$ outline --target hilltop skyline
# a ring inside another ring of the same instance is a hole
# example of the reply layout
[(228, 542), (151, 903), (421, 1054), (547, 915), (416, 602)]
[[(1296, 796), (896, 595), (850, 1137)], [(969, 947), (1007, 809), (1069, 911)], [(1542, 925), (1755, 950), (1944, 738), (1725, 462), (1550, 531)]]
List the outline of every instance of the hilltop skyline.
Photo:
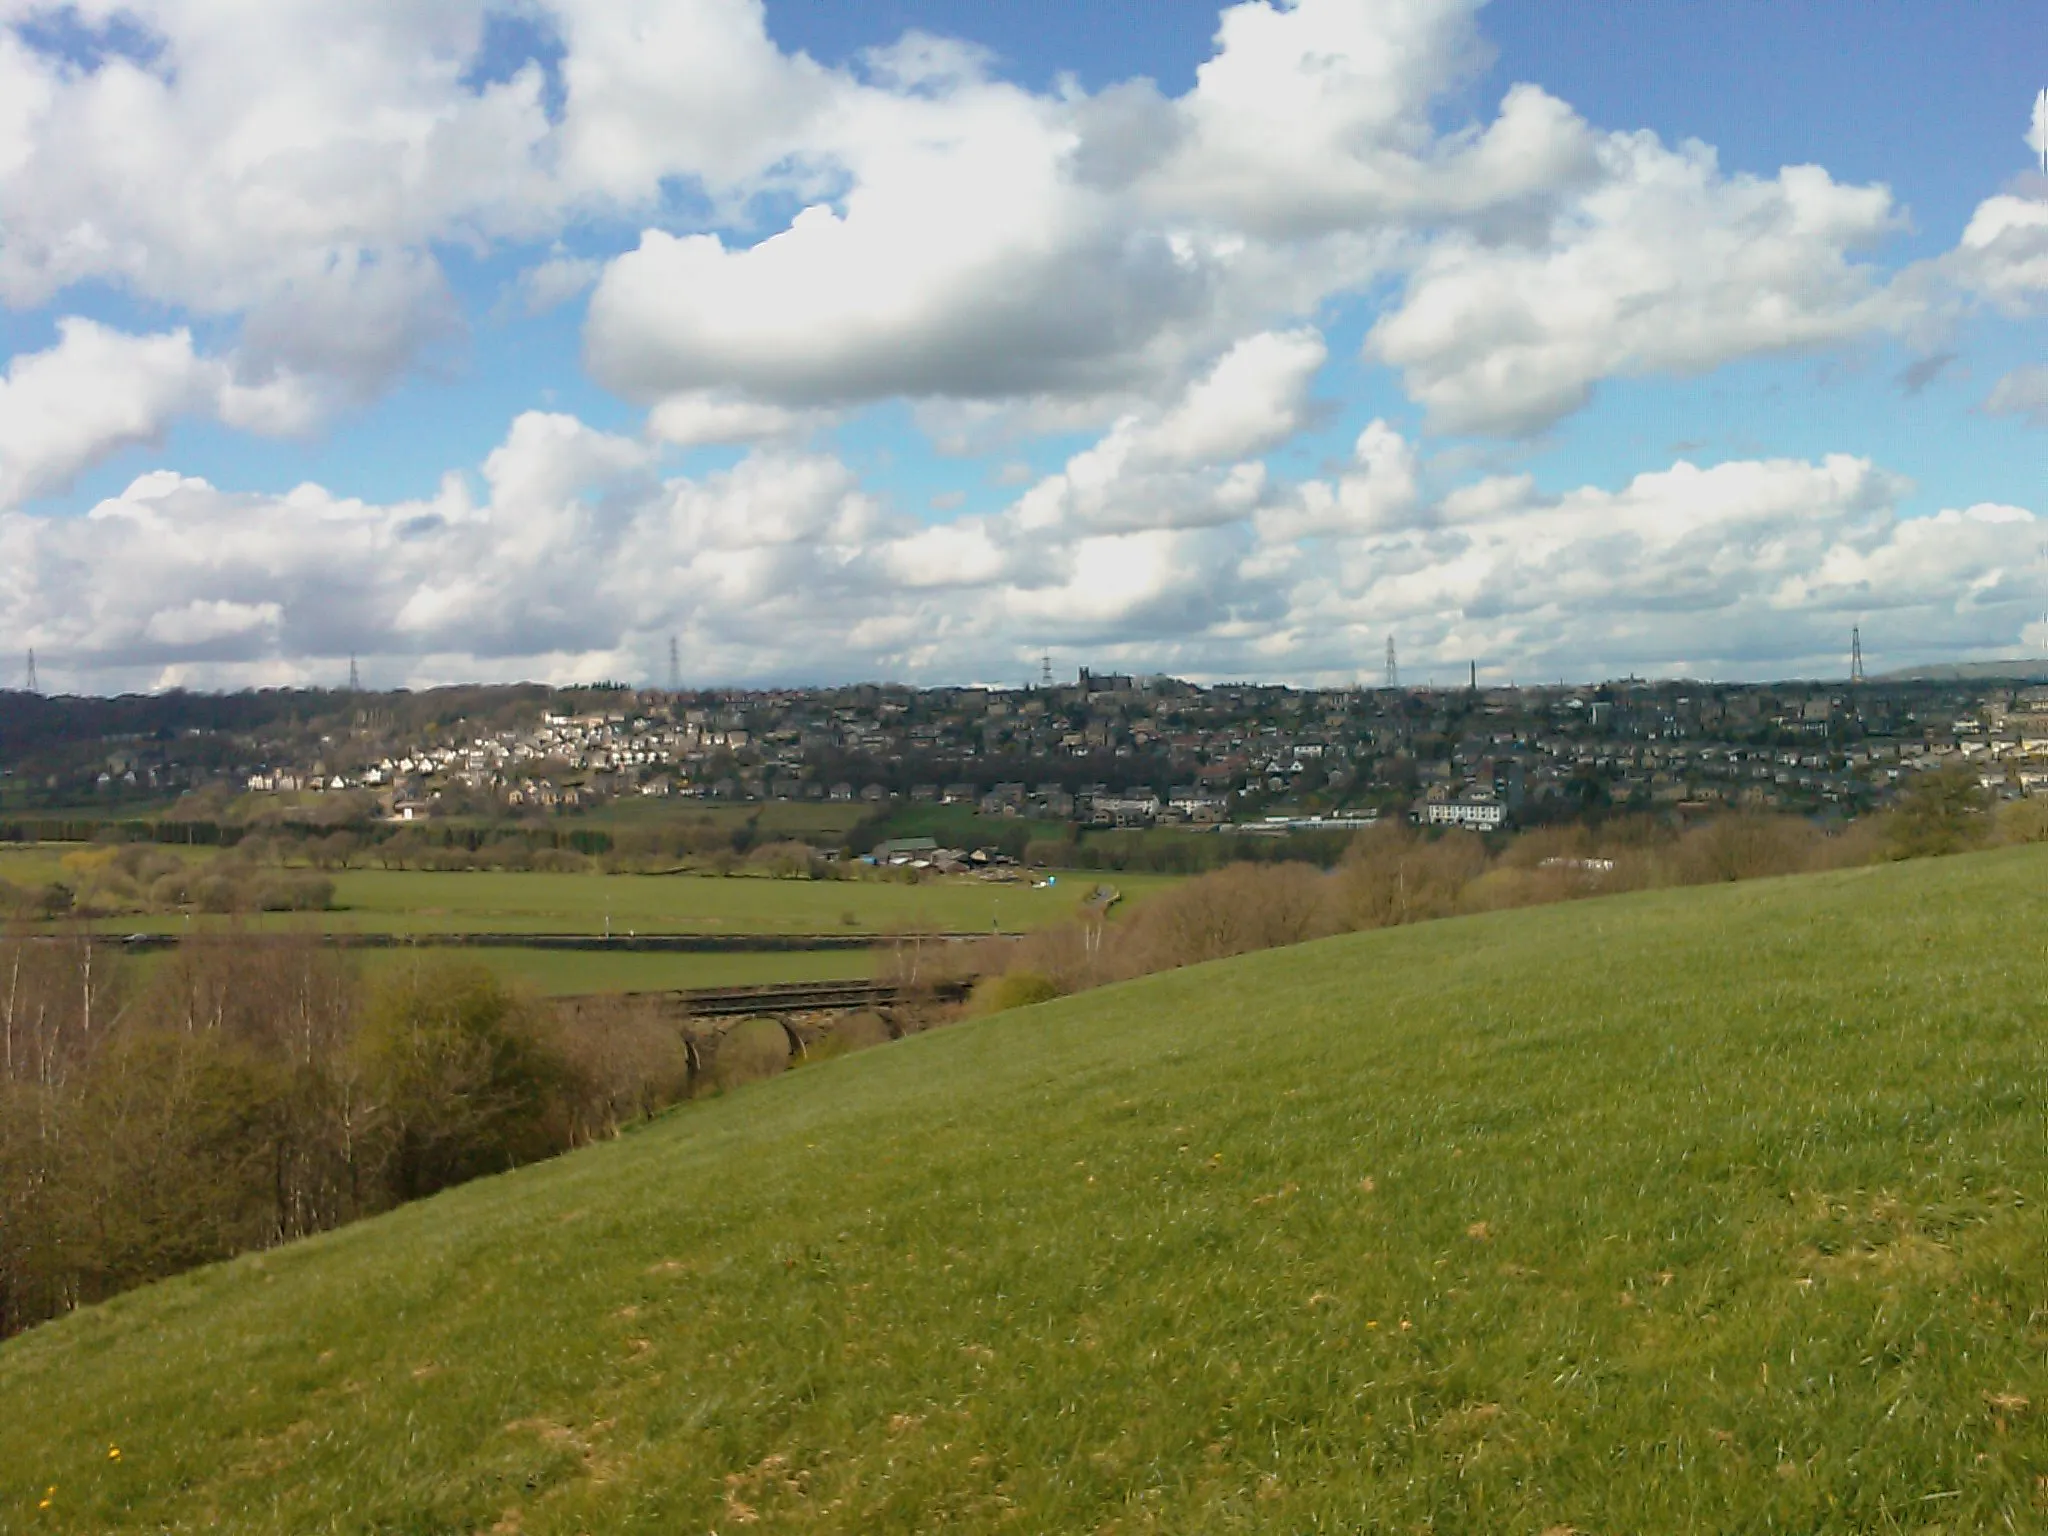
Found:
[(2017, 16), (1884, 5), (1645, 7), (1564, 22), (1522, 0), (1301, 0), (1125, 15), (944, 0), (833, 8), (747, 0), (416, 0), (26, 4), (0, 4), (0, 683), (34, 650), (48, 690), (336, 683), (356, 656), (368, 687), (517, 679), (665, 681), (672, 635), (690, 686), (1020, 680), (1045, 652), (1105, 668), (1326, 685), (1377, 681), (1389, 633), (1410, 676), (1755, 678), (1839, 675), (1857, 624), (1871, 672), (2047, 651), (2048, 197), (2035, 101), (2048, 62)]

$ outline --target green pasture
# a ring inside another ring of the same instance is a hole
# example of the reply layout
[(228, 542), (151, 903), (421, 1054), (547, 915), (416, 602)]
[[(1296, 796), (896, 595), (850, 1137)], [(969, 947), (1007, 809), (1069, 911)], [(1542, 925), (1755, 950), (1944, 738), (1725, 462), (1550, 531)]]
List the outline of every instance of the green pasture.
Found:
[(949, 931), (986, 932), (998, 924), (1013, 932), (1070, 916), (1082, 894), (1081, 883), (1039, 891), (1026, 886), (997, 886), (969, 878), (935, 879), (916, 885), (880, 880), (810, 881), (751, 876), (627, 875), (353, 870), (336, 874), (335, 921), (365, 931), (506, 931), (615, 932), (777, 933), (874, 932), (925, 924)]
[(40, 1328), (0, 1349), (0, 1527), (47, 1532), (1354, 1532), (2038, 1532), (2048, 1521), (2048, 850), (2026, 849), (1792, 880), (1655, 893), (1380, 931), (1181, 971), (912, 1038), (684, 1108), (622, 1141), (474, 1185), (323, 1238), (192, 1274)]
[[(630, 875), (356, 870), (333, 872), (335, 910), (310, 916), (326, 928), (371, 933), (684, 933), (727, 934), (886, 933), (917, 929), (972, 933), (1028, 931), (1067, 919), (1097, 884), (1109, 884), (1132, 901), (1170, 881), (1168, 877), (1088, 874), (1062, 875), (1053, 887), (994, 883), (967, 876), (931, 878), (916, 884), (880, 877), (830, 881), (788, 880), (759, 876)], [(160, 913), (115, 919), (105, 926), (123, 931), (160, 932), (206, 925), (207, 919)], [(309, 914), (258, 918), (261, 926), (303, 926)], [(25, 863), (18, 884), (39, 884), (58, 875), (31, 876)], [(0, 858), (0, 879), (16, 880), (6, 859)], [(23, 858), (47, 857), (39, 848)]]
[(861, 803), (788, 801), (736, 804), (635, 796), (622, 797), (561, 819), (563, 828), (585, 826), (616, 833), (678, 825), (711, 825), (727, 831), (752, 824), (758, 842), (787, 838), (815, 841), (845, 836), (874, 809)]
[(429, 948), (360, 951), (368, 977), (451, 953), (481, 964), (505, 980), (520, 983), (546, 995), (656, 991), (871, 978), (876, 972), (876, 954), (862, 950), (814, 950), (763, 953), (655, 954), (466, 947), (456, 951)]
[[(880, 959), (876, 951), (862, 949), (719, 953), (651, 953), (568, 951), (525, 948), (425, 946), (358, 950), (350, 952), (370, 982), (394, 971), (453, 954), (542, 995), (648, 992), (785, 983), (873, 979)], [(138, 978), (146, 978), (165, 961), (168, 951), (155, 951), (128, 957), (125, 962)]]

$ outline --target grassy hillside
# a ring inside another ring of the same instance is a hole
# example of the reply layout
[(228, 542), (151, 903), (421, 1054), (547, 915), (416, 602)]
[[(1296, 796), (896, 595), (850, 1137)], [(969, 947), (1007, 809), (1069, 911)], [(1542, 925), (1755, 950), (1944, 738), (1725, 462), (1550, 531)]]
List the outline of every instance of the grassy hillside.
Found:
[(133, 1294), (0, 1347), (0, 1528), (25, 1530), (459, 1532), (1063, 1530), (1824, 1531), (2041, 1529), (2048, 1520), (2048, 856), (2032, 849), (1786, 881), (1654, 894), (1377, 932), (1149, 979), (830, 1062), (683, 1111), (619, 1143), (466, 1189), (326, 1237)]

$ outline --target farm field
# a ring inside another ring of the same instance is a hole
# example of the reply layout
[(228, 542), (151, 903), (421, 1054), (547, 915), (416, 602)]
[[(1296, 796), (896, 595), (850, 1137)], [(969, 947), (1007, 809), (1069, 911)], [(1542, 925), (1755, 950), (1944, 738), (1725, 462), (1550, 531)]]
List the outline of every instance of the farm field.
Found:
[[(877, 955), (865, 950), (808, 950), (766, 953), (620, 954), (525, 949), (463, 948), (458, 954), (508, 981), (523, 984), (544, 995), (637, 992), (871, 978), (876, 972)], [(449, 950), (362, 950), (364, 972), (370, 979), (428, 956), (446, 955)]]
[[(370, 933), (606, 933), (779, 934), (882, 933), (919, 926), (953, 932), (1021, 932), (1065, 920), (1097, 884), (1110, 884), (1131, 901), (1173, 877), (1090, 873), (1061, 875), (1051, 888), (985, 882), (971, 877), (935, 878), (916, 885), (883, 879), (832, 881), (782, 880), (754, 876), (634, 875), (358, 870), (334, 871), (335, 910), (317, 914), (277, 914), (251, 920), (258, 926), (301, 927), (311, 916), (325, 928)], [(45, 845), (0, 853), (0, 879), (27, 887), (66, 877), (59, 852)], [(177, 932), (207, 920), (157, 913), (112, 919), (103, 926), (121, 932)]]
[(2046, 849), (2023, 849), (1796, 879), (1653, 893), (1385, 930), (1176, 972), (916, 1037), (684, 1108), (614, 1144), (466, 1187), (347, 1230), (139, 1291), (0, 1345), (0, 1436), (0, 1525), (44, 1531), (884, 1531), (1199, 1530), (1958, 1531), (2042, 1529), (2048, 1446), (2043, 1254), (2048, 1248)]
[(336, 874), (335, 923), (368, 931), (603, 932), (616, 932), (738, 934), (881, 932), (920, 924), (955, 932), (1023, 931), (1067, 919), (1100, 877), (1069, 876), (1048, 889), (986, 883), (969, 877), (929, 880), (917, 885), (885, 880), (809, 881), (751, 877), (464, 873), (356, 870)]
[(846, 835), (872, 812), (870, 807), (855, 803), (782, 801), (736, 804), (643, 797), (617, 799), (560, 821), (564, 831), (583, 827), (614, 832), (686, 824), (711, 824), (725, 829), (753, 825), (760, 838)]

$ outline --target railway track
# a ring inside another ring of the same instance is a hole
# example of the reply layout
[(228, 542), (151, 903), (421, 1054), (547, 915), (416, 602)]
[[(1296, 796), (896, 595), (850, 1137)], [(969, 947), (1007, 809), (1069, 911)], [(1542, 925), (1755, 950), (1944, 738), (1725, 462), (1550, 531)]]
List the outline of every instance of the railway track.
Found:
[[(713, 1017), (794, 1012), (833, 1011), (892, 1006), (908, 1000), (912, 991), (884, 981), (847, 981), (760, 985), (686, 990), (659, 994), (677, 1003), (692, 1017)], [(917, 990), (920, 995), (955, 999), (966, 994), (967, 983), (948, 983)]]

